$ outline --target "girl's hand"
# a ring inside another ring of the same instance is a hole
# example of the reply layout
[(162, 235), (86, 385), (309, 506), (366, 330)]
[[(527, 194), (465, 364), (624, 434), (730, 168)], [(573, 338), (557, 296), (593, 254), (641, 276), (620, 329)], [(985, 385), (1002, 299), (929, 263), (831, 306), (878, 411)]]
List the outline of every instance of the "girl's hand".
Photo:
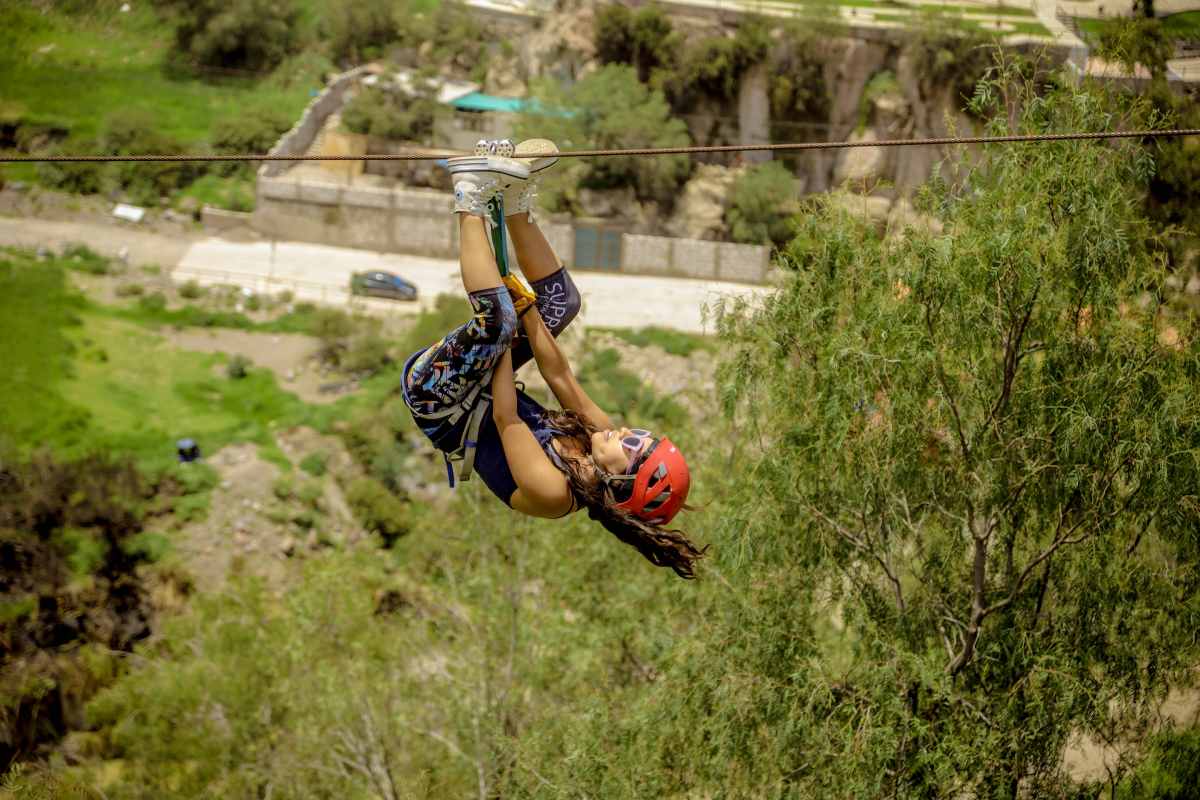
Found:
[(513, 301), (518, 317), (522, 317), (526, 311), (532, 307), (536, 307), (536, 294), (516, 275), (509, 274), (502, 279)]

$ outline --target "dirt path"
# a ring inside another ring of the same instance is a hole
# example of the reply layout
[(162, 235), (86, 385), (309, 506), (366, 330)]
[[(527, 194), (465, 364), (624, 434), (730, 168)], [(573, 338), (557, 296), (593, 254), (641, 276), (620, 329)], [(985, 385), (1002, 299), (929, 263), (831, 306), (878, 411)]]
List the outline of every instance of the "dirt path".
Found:
[(316, 357), (319, 341), (313, 337), (300, 334), (270, 334), (228, 329), (198, 329), (164, 330), (164, 335), (173, 345), (182, 349), (205, 352), (222, 352), (232, 355), (241, 355), (257, 366), (269, 369), (275, 374), (282, 388), (293, 393), (306, 402), (319, 404), (333, 402), (345, 393), (344, 389), (330, 390), (330, 386), (341, 386), (321, 375)]

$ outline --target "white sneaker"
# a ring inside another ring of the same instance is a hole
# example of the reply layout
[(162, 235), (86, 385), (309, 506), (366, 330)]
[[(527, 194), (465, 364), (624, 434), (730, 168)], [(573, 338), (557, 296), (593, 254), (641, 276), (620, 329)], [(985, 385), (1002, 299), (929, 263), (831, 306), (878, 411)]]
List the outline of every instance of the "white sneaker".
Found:
[(516, 145), (513, 151), (513, 159), (526, 166), (530, 177), (523, 185), (514, 185), (506, 190), (503, 196), (505, 217), (525, 213), (529, 221), (533, 222), (533, 211), (536, 206), (536, 176), (558, 162), (558, 149), (554, 142), (546, 139), (528, 139)]
[(447, 159), (447, 168), (454, 182), (455, 212), (464, 212), (483, 217), (489, 216), (488, 204), (491, 199), (515, 186), (523, 187), (530, 173), (527, 167), (511, 158), (491, 155), (477, 155)]

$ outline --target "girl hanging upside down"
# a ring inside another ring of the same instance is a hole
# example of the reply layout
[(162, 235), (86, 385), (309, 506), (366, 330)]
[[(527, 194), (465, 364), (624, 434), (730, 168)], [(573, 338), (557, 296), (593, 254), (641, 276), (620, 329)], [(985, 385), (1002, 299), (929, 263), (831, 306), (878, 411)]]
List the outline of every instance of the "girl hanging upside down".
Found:
[[(561, 518), (581, 509), (657, 566), (670, 567), (682, 578), (694, 578), (693, 565), (704, 554), (680, 531), (665, 527), (684, 506), (691, 481), (686, 461), (671, 440), (639, 429), (620, 428), (585, 394), (555, 339), (580, 310), (580, 296), (573, 282), (533, 220), (534, 176), (557, 162), (553, 143), (534, 139), (514, 147), (508, 142), (478, 147), (476, 156), (449, 159), (459, 223), (461, 277), (475, 317), (406, 361), (401, 386), (404, 399), (419, 427), (448, 458), (461, 459), (463, 479), (476, 471), (491, 491), (513, 509), (535, 517)], [(502, 278), (488, 238), (489, 200), (502, 196), (506, 224), (521, 270), (533, 288), (532, 293), (515, 277)], [(514, 372), (532, 358), (563, 410), (547, 410), (515, 386)]]

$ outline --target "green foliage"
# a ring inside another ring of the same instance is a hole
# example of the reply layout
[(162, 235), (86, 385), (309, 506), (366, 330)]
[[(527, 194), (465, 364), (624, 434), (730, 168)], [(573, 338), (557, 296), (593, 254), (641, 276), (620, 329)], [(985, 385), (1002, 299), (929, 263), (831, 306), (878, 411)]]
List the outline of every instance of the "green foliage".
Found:
[(656, 326), (648, 326), (636, 329), (618, 328), (607, 328), (592, 326), (589, 330), (611, 334), (637, 347), (657, 346), (672, 355), (687, 357), (697, 350), (716, 351), (716, 344), (712, 339), (703, 335), (688, 333)]
[(634, 374), (620, 367), (620, 355), (615, 349), (605, 348), (589, 354), (578, 371), (579, 381), (589, 396), (602, 408), (630, 424), (647, 425), (656, 430), (678, 428), (687, 420), (687, 412), (670, 397), (660, 397)]
[(1193, 795), (1200, 784), (1200, 727), (1193, 727), (1187, 731), (1163, 733), (1151, 738), (1148, 756), (1131, 775), (1121, 782), (1115, 795), (1120, 800), (1185, 800)]
[(391, 0), (332, 0), (327, 6), (321, 20), (320, 29), (321, 38), (331, 58), (338, 63), (360, 64), (380, 56), (387, 45), (395, 43), (401, 36), (403, 14), (407, 13), (407, 4)]
[(1175, 56), (1175, 43), (1160, 20), (1140, 16), (1127, 19), (1109, 21), (1097, 38), (1097, 54), (1103, 58), (1120, 63), (1132, 73), (1137, 65), (1141, 65), (1154, 77), (1161, 77), (1165, 75), (1168, 60)]
[(372, 87), (364, 87), (347, 103), (342, 112), (343, 123), (348, 131), (387, 139), (416, 141), (426, 143), (432, 134), (435, 120), (440, 108), (432, 82), (416, 81), (416, 94), (411, 96), (401, 91)]
[(380, 536), (383, 540), (385, 547), (391, 547), (398, 538), (408, 533), (410, 526), (409, 514), (406, 505), (381, 483), (373, 478), (366, 476), (353, 480), (346, 489), (346, 500), (365, 529)]
[[(150, 206), (158, 205), (160, 197), (185, 187), (205, 173), (205, 166), (197, 162), (117, 162), (106, 165), (101, 180), (102, 186), (112, 185), (124, 191), (134, 203)], [(191, 148), (163, 131), (155, 114), (142, 109), (132, 108), (113, 112), (106, 121), (98, 145), (99, 153), (113, 155), (181, 155)]]
[(913, 74), (918, 77), (922, 96), (933, 96), (937, 91), (947, 89), (952, 92), (952, 98), (960, 102), (971, 96), (977, 84), (992, 66), (998, 49), (993, 40), (981, 32), (955, 24), (953, 20), (935, 11), (923, 11), (921, 22), (909, 29), (906, 48), (913, 61)]
[(769, 26), (762, 18), (744, 15), (733, 37), (717, 36), (703, 38), (689, 44), (677, 58), (677, 63), (669, 70), (663, 70), (654, 76), (653, 85), (662, 89), (675, 110), (690, 109), (701, 98), (723, 103), (736, 102), (742, 77), (749, 68), (766, 61), (771, 43)]
[(596, 56), (602, 64), (613, 63), (627, 64), (636, 68), (639, 80), (648, 82), (653, 70), (673, 64), (675, 51), (683, 44), (683, 36), (673, 31), (669, 18), (657, 6), (649, 5), (634, 11), (620, 4), (601, 6), (596, 12), (595, 31)]
[(69, 287), (64, 267), (100, 263), (78, 251), (61, 261), (39, 262), (26, 253), (0, 253), (0, 338), (4, 354), (4, 368), (0, 370), (0, 397), (4, 398), (4, 413), (0, 414), (0, 450), (12, 447), (22, 450), (43, 442), (48, 431), (66, 435), (87, 426), (88, 413), (60, 392), (58, 387), (72, 375), (71, 359), (76, 350), (70, 334), (79, 324), (78, 312), (85, 306), (85, 301)]
[(198, 284), (194, 279), (190, 279), (180, 286), (178, 291), (180, 296), (186, 299), (197, 299), (205, 295), (205, 289)]
[(734, 241), (782, 246), (791, 236), (793, 226), (792, 219), (798, 208), (795, 180), (791, 172), (777, 162), (772, 161), (752, 166), (741, 173), (734, 184), (731, 204), (725, 216)]
[[(819, 204), (805, 215), (787, 255), (793, 274), (761, 311), (724, 318), (733, 351), (722, 372), (722, 396), (743, 429), (767, 435), (747, 472), (756, 475), (730, 525), (745, 526), (741, 549), (755, 572), (784, 564), (754, 596), (790, 598), (776, 613), (760, 604), (730, 648), (746, 647), (740, 667), (705, 665), (716, 676), (748, 669), (738, 688), (689, 689), (696, 710), (719, 697), (722, 719), (702, 724), (714, 763), (760, 787), (789, 776), (800, 796), (834, 784), (856, 795), (1048, 796), (1069, 791), (1058, 767), (1065, 739), (1075, 730), (1137, 730), (1153, 712), (1152, 700), (1196, 661), (1198, 517), (1192, 488), (1197, 484), (1200, 420), (1189, 389), (1200, 376), (1197, 320), (1170, 318), (1146, 290), (1162, 286), (1162, 265), (1144, 245), (1148, 231), (1134, 187), (1144, 187), (1152, 165), (1136, 145), (989, 149), (953, 186), (935, 186), (925, 200), (946, 226), (944, 235), (915, 232), (888, 244), (861, 220)], [(992, 134), (1096, 129), (1111, 124), (1105, 101), (1084, 91), (1060, 89), (1043, 96), (1008, 73), (978, 91), (976, 112), (992, 118)], [(822, 623), (835, 613), (841, 648), (823, 643)], [(770, 731), (767, 749), (747, 749), (753, 739), (728, 730)], [(816, 746), (829, 757), (812, 773), (805, 760)], [(679, 738), (667, 734), (656, 745), (665, 757)], [(1166, 325), (1177, 327), (1178, 345), (1158, 336)], [(1008, 108), (1022, 109), (1007, 127)]]
[(770, 78), (769, 89), (772, 122), (783, 122), (804, 119), (828, 119), (830, 99), (824, 76), (824, 60), (820, 53), (821, 37), (807, 27), (784, 26), (782, 39), (769, 61)]
[[(691, 142), (682, 120), (672, 119), (662, 94), (641, 84), (633, 67), (609, 64), (582, 79), (568, 90), (547, 81), (536, 85), (534, 111), (524, 113), (518, 122), (517, 135), (522, 138), (538, 136), (552, 139), (565, 149), (587, 146), (597, 148), (686, 146)], [(640, 199), (669, 203), (689, 172), (689, 161), (684, 155), (653, 158), (616, 157), (586, 161), (576, 159), (545, 181), (543, 194), (555, 208), (569, 207), (577, 187), (598, 188), (633, 186)]]
[(157, 0), (159, 6), (173, 15), (175, 22), (175, 55), (177, 65), (185, 70), (194, 65), (205, 67), (263, 71), (273, 68), (297, 48), (297, 23), (300, 12), (295, 0)]
[[(1194, 137), (1177, 137), (1146, 142), (1147, 151), (1155, 158), (1156, 169), (1147, 198), (1147, 213), (1163, 230), (1183, 233), (1169, 240), (1173, 265), (1178, 270), (1187, 270), (1186, 253), (1200, 242), (1200, 145)], [(1152, 75), (1149, 85), (1137, 88), (1137, 98), (1148, 101), (1164, 123), (1172, 127), (1191, 128), (1200, 125), (1200, 108), (1197, 104), (1194, 90), (1180, 93), (1166, 82), (1166, 61), (1174, 55), (1174, 43), (1160, 20), (1139, 17), (1128, 20), (1114, 20), (1104, 28), (1100, 36), (1099, 52), (1103, 57), (1121, 63), (1130, 71), (1137, 65), (1145, 67)]]
[(149, 315), (160, 315), (165, 312), (167, 303), (165, 295), (161, 292), (154, 292), (154, 293), (143, 295), (138, 299), (138, 310), (143, 313)]
[(117, 286), (114, 293), (118, 297), (140, 296), (144, 294), (145, 288), (141, 283), (124, 283)]
[(75, 242), (64, 247), (60, 257), (68, 269), (95, 275), (104, 275), (113, 270), (111, 260), (97, 253), (85, 244)]
[(303, 458), (299, 466), (301, 470), (315, 477), (321, 477), (326, 473), (329, 457), (329, 453), (322, 451), (314, 451)]
[[(215, 124), (209, 141), (215, 154), (265, 154), (294, 123), (292, 116), (277, 109), (264, 108), (245, 110), (235, 115), (227, 117)], [(251, 162), (215, 162), (210, 167), (210, 171), (217, 175), (228, 176), (240, 173), (251, 177), (255, 167)]]

